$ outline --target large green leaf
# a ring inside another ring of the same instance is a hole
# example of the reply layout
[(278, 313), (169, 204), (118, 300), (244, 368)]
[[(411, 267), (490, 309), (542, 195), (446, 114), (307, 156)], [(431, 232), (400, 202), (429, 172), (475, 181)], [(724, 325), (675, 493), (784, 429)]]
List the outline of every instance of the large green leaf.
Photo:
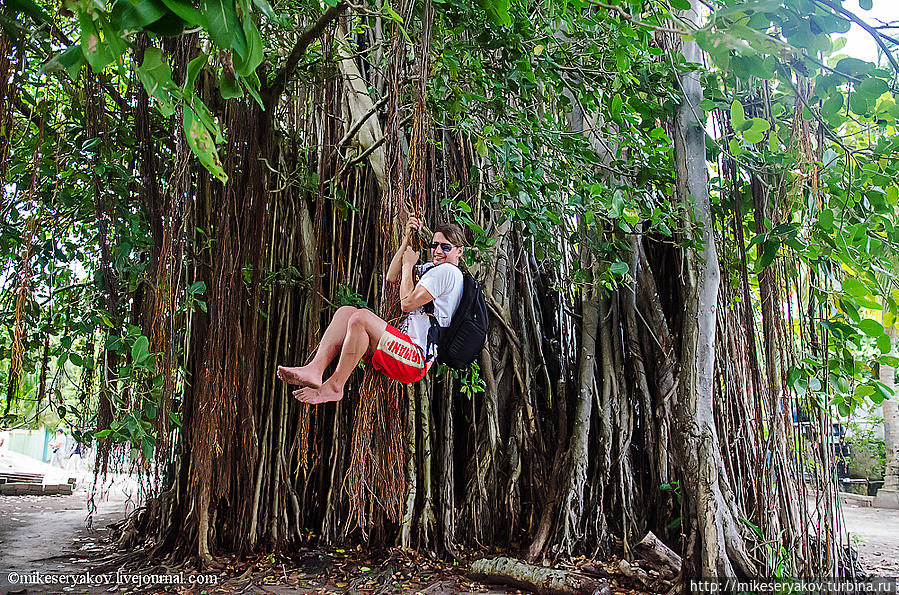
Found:
[(173, 115), (175, 110), (174, 104), (181, 92), (171, 79), (172, 69), (164, 62), (161, 51), (157, 48), (149, 48), (145, 50), (143, 63), (136, 70), (140, 80), (149, 95), (157, 99), (159, 103), (161, 113), (166, 117)]
[(194, 90), (195, 80), (206, 64), (208, 60), (208, 54), (202, 52), (201, 54), (189, 62), (187, 69), (187, 75), (184, 87), (185, 95), (190, 96), (193, 94)]
[(225, 49), (233, 49), (241, 59), (246, 59), (247, 53), (247, 44), (245, 34), (235, 11), (233, 0), (204, 0), (204, 10), (207, 20), (209, 34), (218, 47)]
[(83, 11), (79, 13), (79, 21), (81, 28), (81, 49), (84, 55), (94, 72), (98, 72), (102, 70), (113, 61), (113, 57), (109, 50), (106, 43), (104, 43), (90, 14)]
[(842, 281), (842, 290), (854, 298), (862, 298), (868, 295), (868, 291), (864, 284), (854, 278), (848, 278)]
[(885, 80), (879, 78), (869, 77), (856, 86), (856, 93), (864, 96), (868, 103), (872, 103), (882, 95), (889, 91), (889, 86)]
[(161, 0), (168, 8), (191, 26), (196, 26), (207, 27), (207, 19), (201, 12), (190, 3), (183, 0)]
[(884, 334), (884, 328), (878, 321), (871, 319), (863, 319), (858, 325), (860, 330), (865, 334), (872, 337), (878, 337)]
[(236, 72), (245, 76), (254, 72), (264, 59), (263, 46), (259, 30), (249, 14), (244, 16), (243, 27), (247, 45), (246, 59), (235, 53), (233, 60)]
[(160, 19), (168, 12), (166, 5), (160, 0), (116, 0), (112, 6), (110, 13), (110, 19), (113, 25), (119, 29), (128, 29), (135, 30), (140, 29), (151, 23)]
[(145, 336), (142, 335), (136, 339), (131, 349), (132, 361), (136, 364), (142, 364), (149, 356), (149, 339)]
[(167, 12), (163, 17), (147, 26), (145, 29), (162, 37), (175, 37), (179, 35), (183, 32), (186, 22), (173, 12)]
[(509, 12), (510, 4), (510, 0), (480, 0), (480, 4), (494, 23), (503, 26), (511, 26), (512, 22), (511, 16)]
[(243, 96), (243, 91), (237, 79), (229, 77), (225, 72), (222, 72), (219, 80), (219, 85), (221, 96), (225, 99), (238, 98)]
[(228, 178), (223, 169), (214, 144), (212, 136), (192, 109), (185, 105), (183, 109), (183, 125), (188, 144), (205, 168), (223, 183), (227, 182)]
[(268, 0), (253, 0), (253, 4), (268, 18), (273, 21), (280, 22), (280, 20), (276, 13), (273, 11), (271, 6)]

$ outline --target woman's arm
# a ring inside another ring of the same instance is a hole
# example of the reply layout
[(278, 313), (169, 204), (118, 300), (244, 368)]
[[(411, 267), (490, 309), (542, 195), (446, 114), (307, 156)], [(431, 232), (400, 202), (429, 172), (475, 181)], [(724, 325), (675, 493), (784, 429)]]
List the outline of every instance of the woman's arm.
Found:
[(421, 221), (414, 216), (414, 214), (410, 214), (406, 227), (403, 240), (397, 251), (392, 258), (386, 276), (387, 282), (396, 282), (400, 280), (403, 263), (403, 254), (409, 246), (410, 235), (413, 229), (421, 231)]
[(402, 258), (402, 275), (399, 292), (401, 304), (400, 303), (402, 312), (411, 312), (434, 299), (432, 295), (426, 288), (421, 285), (416, 285), (413, 281), (413, 267), (417, 263), (419, 254), (408, 247)]

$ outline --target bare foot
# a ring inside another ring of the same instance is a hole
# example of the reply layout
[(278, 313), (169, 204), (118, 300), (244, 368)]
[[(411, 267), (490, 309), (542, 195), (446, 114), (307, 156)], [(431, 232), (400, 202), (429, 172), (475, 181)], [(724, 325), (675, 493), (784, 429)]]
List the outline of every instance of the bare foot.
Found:
[(293, 392), (294, 396), (304, 403), (311, 404), (320, 404), (322, 403), (341, 400), (343, 396), (343, 391), (336, 388), (329, 384), (325, 384), (319, 388), (305, 387)]
[(322, 383), (322, 375), (308, 366), (298, 367), (290, 367), (278, 366), (277, 371), (278, 378), (293, 385), (314, 387), (319, 388)]

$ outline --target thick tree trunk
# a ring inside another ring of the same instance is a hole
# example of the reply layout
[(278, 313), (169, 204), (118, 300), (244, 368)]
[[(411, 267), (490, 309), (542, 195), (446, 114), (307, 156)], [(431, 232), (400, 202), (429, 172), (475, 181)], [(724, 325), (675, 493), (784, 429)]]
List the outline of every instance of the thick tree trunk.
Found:
[[(703, 112), (699, 105), (703, 97), (699, 71), (693, 70), (680, 76), (682, 100), (676, 111), (674, 126), (674, 149), (677, 198), (685, 210), (685, 239), (700, 247), (683, 251), (683, 272), (684, 312), (680, 354), (681, 374), (675, 413), (679, 432), (676, 442), (683, 475), (682, 485), (685, 502), (684, 516), (688, 524), (685, 558), (685, 571), (688, 576), (733, 577), (739, 572), (753, 574), (753, 565), (747, 554), (719, 445), (714, 416), (714, 377), (717, 297), (720, 279), (709, 199)], [(702, 55), (697, 43), (684, 41), (681, 50), (687, 62), (702, 63)], [(692, 0), (694, 9), (683, 14), (690, 22), (696, 22), (700, 3)]]
[[(574, 551), (583, 531), (584, 519), (584, 493), (587, 477), (588, 455), (588, 444), (591, 415), (595, 394), (597, 338), (600, 320), (600, 297), (586, 284), (583, 289), (581, 305), (581, 338), (579, 358), (577, 403), (575, 407), (574, 420), (566, 460), (567, 475), (562, 483), (562, 502), (560, 508), (560, 534), (557, 541), (562, 549), (569, 554)], [(589, 250), (584, 250), (582, 257), (583, 269), (595, 271), (595, 262)]]

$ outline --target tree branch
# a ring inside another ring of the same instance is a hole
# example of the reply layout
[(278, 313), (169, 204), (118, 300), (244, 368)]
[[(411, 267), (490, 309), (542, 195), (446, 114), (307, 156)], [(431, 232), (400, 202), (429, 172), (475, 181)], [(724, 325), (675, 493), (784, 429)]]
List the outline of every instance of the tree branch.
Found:
[(685, 29), (680, 29), (662, 26), (638, 20), (619, 6), (605, 3), (598, 0), (587, 0), (590, 4), (618, 14), (622, 18), (636, 25), (641, 26), (658, 31), (679, 35), (684, 35), (690, 32)]
[(884, 36), (878, 31), (855, 14), (841, 6), (835, 5), (829, 0), (813, 0), (818, 4), (828, 8), (847, 17), (868, 32), (887, 57), (896, 72), (899, 73), (899, 63), (889, 50), (884, 41)]
[(321, 15), (317, 21), (305, 29), (300, 35), (282, 67), (266, 90), (266, 108), (270, 107), (272, 103), (277, 101), (284, 89), (289, 78), (298, 66), (300, 60), (308, 48), (321, 34), (327, 26), (339, 16), (347, 7), (347, 3), (343, 1), (330, 8)]
[(369, 111), (356, 122), (351, 127), (344, 136), (337, 144), (337, 147), (343, 146), (347, 142), (358, 132), (361, 127), (386, 101), (389, 97), (389, 94), (383, 97), (376, 103), (372, 107)]

